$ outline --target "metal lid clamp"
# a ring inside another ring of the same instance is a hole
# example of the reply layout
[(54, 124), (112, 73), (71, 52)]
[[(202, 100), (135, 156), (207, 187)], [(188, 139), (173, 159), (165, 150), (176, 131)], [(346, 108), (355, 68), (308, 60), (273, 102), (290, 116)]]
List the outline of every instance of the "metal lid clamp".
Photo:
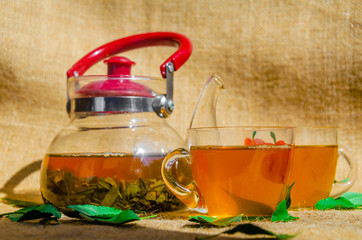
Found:
[(166, 65), (166, 70), (165, 68), (166, 74), (166, 95), (157, 95), (154, 99), (152, 103), (152, 106), (155, 112), (159, 117), (163, 118), (167, 118), (172, 112), (174, 108), (173, 95), (173, 80), (174, 66), (172, 62), (168, 62)]

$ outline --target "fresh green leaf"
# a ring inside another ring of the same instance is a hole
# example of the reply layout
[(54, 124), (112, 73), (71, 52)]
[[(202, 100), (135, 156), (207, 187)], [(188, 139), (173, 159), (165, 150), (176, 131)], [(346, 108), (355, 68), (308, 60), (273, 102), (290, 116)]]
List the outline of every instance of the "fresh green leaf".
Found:
[(189, 221), (196, 222), (201, 223), (199, 224), (203, 224), (205, 223), (210, 224), (216, 220), (217, 219), (216, 217), (212, 217), (200, 215), (196, 216), (189, 216)]
[(287, 190), (285, 199), (286, 203), (286, 208), (288, 209), (290, 207), (291, 203), (291, 199), (290, 197), (291, 191), (295, 183), (294, 181), (288, 188)]
[(7, 204), (18, 207), (26, 207), (39, 205), (39, 203), (32, 202), (28, 201), (16, 200), (17, 199), (4, 198), (0, 198), (0, 200)]
[(316, 203), (315, 208), (319, 210), (336, 209), (359, 209), (362, 204), (362, 195), (361, 193), (353, 192), (346, 192), (348, 193), (344, 193), (341, 197), (335, 199), (331, 198), (322, 199)]
[(273, 232), (264, 229), (260, 227), (250, 223), (245, 223), (247, 224), (240, 224), (228, 230), (215, 235), (208, 236), (204, 237), (198, 237), (195, 239), (199, 240), (203, 240), (208, 239), (219, 236), (220, 235), (224, 233), (225, 234), (233, 234), (238, 232), (241, 233), (249, 235), (265, 235), (274, 237), (276, 239), (287, 239), (292, 238), (298, 235), (299, 234), (294, 235), (282, 234), (277, 234)]
[(222, 227), (224, 226), (228, 226), (232, 223), (234, 222), (238, 222), (242, 221), (242, 215), (237, 215), (239, 216), (234, 216), (220, 219), (216, 219), (216, 220), (210, 223), (213, 225)]
[(347, 192), (345, 193), (340, 197), (344, 197), (345, 198), (353, 204), (359, 206), (361, 206), (362, 204), (362, 193), (354, 192)]
[(104, 218), (111, 218), (121, 213), (123, 211), (121, 210), (116, 208), (103, 206), (87, 205), (71, 205), (66, 208), (69, 208), (85, 215), (93, 217)]
[(354, 209), (358, 208), (358, 206), (354, 204), (344, 197), (341, 197), (336, 199), (330, 198), (323, 199), (317, 202), (315, 206), (315, 208), (319, 210), (336, 209)]
[(252, 135), (252, 139), (253, 141), (255, 137), (257, 132), (255, 130)]
[(47, 204), (43, 205), (32, 206), (18, 210), (14, 212), (1, 214), (0, 216), (8, 216), (12, 221), (17, 222), (25, 221), (30, 220), (39, 219), (58, 220), (61, 216), (61, 214), (53, 205)]
[(128, 210), (122, 211), (122, 210), (111, 207), (100, 206), (88, 205), (72, 205), (67, 207), (78, 212), (80, 217), (81, 217), (88, 221), (96, 221), (105, 223), (110, 224), (122, 224), (128, 222), (139, 220), (140, 220), (139, 216), (133, 212), (134, 211)]
[(287, 210), (286, 201), (287, 200), (283, 200), (282, 203), (281, 201), (272, 215), (271, 220), (272, 222), (281, 221), (285, 222), (294, 220), (298, 219), (298, 217), (294, 217), (290, 215), (289, 214)]
[(81, 213), (79, 215), (85, 219), (85, 220), (92, 221), (96, 221), (109, 224), (122, 224), (133, 221), (137, 221), (140, 220), (139, 216), (135, 214), (132, 210), (125, 210), (118, 214), (113, 217), (109, 218), (92, 217)]
[(274, 132), (271, 131), (270, 134), (270, 135), (273, 139), (275, 145), (276, 143), (276, 138)]
[(243, 220), (241, 215), (228, 217), (219, 219), (215, 217), (212, 217), (200, 215), (198, 216), (190, 216), (189, 221), (201, 223), (199, 224), (210, 224), (212, 225), (221, 227), (228, 226), (232, 223), (235, 222), (239, 222)]
[(298, 219), (298, 217), (294, 217), (290, 215), (289, 214), (287, 210), (290, 207), (291, 203), (291, 199), (290, 197), (291, 191), (295, 183), (294, 181), (288, 188), (286, 192), (286, 196), (284, 200), (281, 202), (279, 204), (273, 214), (272, 213), (271, 221), (282, 221), (284, 222)]

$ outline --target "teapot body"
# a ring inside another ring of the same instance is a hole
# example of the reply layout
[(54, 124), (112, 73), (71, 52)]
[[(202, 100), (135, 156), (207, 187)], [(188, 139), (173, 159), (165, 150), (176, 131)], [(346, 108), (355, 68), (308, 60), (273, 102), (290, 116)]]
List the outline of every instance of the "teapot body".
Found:
[(181, 208), (183, 204), (169, 192), (162, 179), (160, 170), (163, 159), (172, 149), (185, 145), (183, 140), (167, 122), (153, 113), (143, 113), (111, 114), (82, 117), (73, 116), (70, 123), (57, 135), (49, 147), (41, 167), (41, 193), (45, 203), (50, 203), (64, 211), (68, 205), (89, 204), (115, 207), (122, 209), (130, 209), (142, 211), (167, 211)]
[[(181, 34), (169, 32), (153, 32), (126, 37), (105, 44), (88, 53), (72, 66), (67, 72), (67, 95), (68, 99), (67, 110), (71, 118), (70, 122), (55, 138), (49, 147), (41, 166), (41, 193), (45, 203), (51, 203), (65, 213), (68, 205), (90, 204), (143, 211), (166, 211), (176, 209), (184, 206), (166, 187), (161, 176), (161, 167), (164, 157), (174, 149), (186, 145), (180, 137), (168, 124), (165, 119), (171, 114), (174, 108), (173, 97), (173, 73), (184, 64), (191, 54), (192, 50), (192, 45), (189, 39)], [(126, 58), (114, 55), (130, 50), (152, 46), (177, 46), (177, 50), (160, 66), (162, 79), (132, 75), (131, 68), (136, 63)], [(89, 68), (102, 60), (107, 64), (107, 75), (83, 75)]]

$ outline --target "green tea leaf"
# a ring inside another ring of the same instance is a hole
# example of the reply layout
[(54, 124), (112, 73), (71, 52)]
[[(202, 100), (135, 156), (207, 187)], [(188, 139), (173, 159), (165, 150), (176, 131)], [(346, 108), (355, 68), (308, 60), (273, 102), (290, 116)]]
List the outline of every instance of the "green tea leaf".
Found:
[(71, 195), (72, 191), (73, 191), (74, 185), (75, 180), (74, 175), (69, 172), (65, 172), (64, 177), (64, 185), (66, 189), (66, 192), (68, 196)]
[(17, 199), (4, 198), (0, 198), (1, 201), (7, 204), (18, 207), (26, 207), (39, 205), (39, 203), (32, 202), (28, 201), (16, 200)]
[(354, 209), (358, 208), (358, 206), (354, 204), (344, 197), (341, 197), (336, 199), (330, 198), (323, 199), (317, 202), (315, 206), (315, 208), (319, 210), (336, 209)]
[(272, 132), (271, 130), (270, 135), (273, 139), (274, 140), (274, 144), (276, 144), (276, 138), (274, 132)]
[(354, 192), (347, 192), (345, 193), (340, 197), (344, 197), (345, 198), (353, 204), (359, 206), (361, 206), (362, 204), (362, 193)]
[(44, 204), (46, 205), (42, 205), (32, 206), (18, 210), (14, 212), (1, 214), (0, 216), (8, 216), (12, 221), (17, 222), (25, 221), (29, 220), (40, 219), (56, 220), (61, 217), (61, 213), (53, 206), (49, 204)]
[(105, 223), (110, 224), (122, 224), (128, 222), (140, 220), (139, 216), (132, 211), (133, 210), (128, 210), (122, 211), (122, 210), (111, 207), (100, 206), (88, 205), (72, 205), (67, 207), (78, 212), (80, 217), (81, 217), (88, 221), (96, 221)]
[(285, 222), (294, 220), (298, 219), (298, 217), (294, 217), (290, 215), (289, 214), (287, 210), (286, 201), (287, 200), (283, 200), (282, 203), (281, 201), (272, 215), (271, 220), (272, 222), (281, 221)]
[[(136, 211), (144, 211), (148, 212), (161, 211), (170, 211), (182, 208), (185, 205), (173, 195), (168, 189), (162, 179), (140, 179), (129, 181), (119, 180), (109, 177), (104, 178), (100, 177), (80, 178), (75, 176), (71, 173), (63, 170), (47, 171), (47, 185), (46, 193), (47, 197), (46, 201), (54, 204), (63, 208), (70, 205), (88, 204), (95, 205), (100, 205), (113, 207), (121, 209), (130, 209)], [(64, 209), (61, 210), (69, 217), (81, 217), (78, 215), (73, 215)]]
[(265, 235), (273, 237), (276, 239), (287, 239), (292, 238), (298, 235), (299, 234), (294, 235), (282, 234), (277, 234), (273, 232), (264, 229), (260, 227), (250, 223), (245, 223), (247, 224), (240, 224), (228, 230), (215, 235), (208, 236), (204, 237), (198, 237), (194, 239), (203, 240), (208, 239), (219, 236), (220, 235), (224, 233), (225, 234), (233, 234), (238, 232), (241, 233), (249, 235)]
[(117, 185), (116, 186), (112, 186), (108, 193), (105, 196), (101, 202), (101, 204), (99, 205), (106, 206), (113, 206), (119, 195), (120, 194)]

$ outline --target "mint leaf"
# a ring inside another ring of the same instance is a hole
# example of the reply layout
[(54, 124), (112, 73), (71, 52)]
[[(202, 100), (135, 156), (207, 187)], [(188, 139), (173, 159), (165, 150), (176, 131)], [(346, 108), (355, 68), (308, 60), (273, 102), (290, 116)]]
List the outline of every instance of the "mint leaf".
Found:
[(71, 209), (77, 212), (78, 212), (79, 216), (88, 221), (96, 221), (105, 223), (110, 224), (123, 224), (127, 222), (135, 221), (140, 220), (139, 216), (132, 211), (133, 210), (128, 210), (122, 211), (122, 210), (111, 207), (100, 206), (88, 205), (72, 205), (67, 207), (69, 208), (67, 209)]
[(294, 181), (288, 188), (286, 192), (286, 196), (284, 200), (278, 204), (277, 208), (272, 215), (271, 220), (271, 221), (275, 222), (276, 221), (284, 221), (282, 222), (290, 221), (298, 219), (298, 217), (294, 217), (290, 215), (289, 214), (287, 210), (290, 207), (291, 203), (291, 199), (290, 197), (291, 191), (295, 183)]
[(69, 208), (87, 216), (102, 218), (111, 218), (121, 213), (123, 211), (121, 210), (116, 208), (103, 206), (87, 205), (71, 205), (66, 208)]
[(289, 214), (287, 210), (286, 200), (281, 201), (272, 215), (271, 220), (273, 222), (281, 221), (284, 222), (290, 221), (298, 219), (298, 217), (294, 217), (290, 215)]
[(235, 216), (219, 219), (216, 220), (211, 223), (212, 224), (216, 226), (228, 226), (232, 223), (234, 222), (238, 222), (242, 221), (242, 215), (237, 215), (239, 216)]
[(92, 217), (81, 213), (79, 215), (88, 221), (96, 221), (109, 224), (122, 224), (133, 221), (137, 221), (140, 220), (139, 216), (135, 214), (132, 210), (125, 210), (118, 214), (113, 217), (109, 218)]
[(354, 204), (344, 197), (341, 197), (336, 199), (330, 198), (323, 199), (317, 202), (315, 206), (315, 208), (319, 210), (336, 209), (354, 209), (358, 208), (358, 206)]
[(201, 223), (199, 224), (211, 224), (211, 225), (223, 227), (224, 226), (228, 226), (232, 223), (235, 222), (239, 222), (243, 220), (242, 215), (234, 216), (218, 219), (216, 217), (212, 217), (200, 215), (198, 216), (191, 216), (189, 217), (189, 221)]
[(210, 224), (216, 220), (217, 219), (216, 217), (212, 217), (200, 215), (196, 216), (189, 216), (189, 221), (201, 223), (199, 224)]
[(39, 203), (32, 202), (19, 200), (7, 198), (0, 198), (1, 201), (7, 204), (18, 207), (26, 207), (39, 205)]
[(353, 204), (357, 206), (361, 206), (362, 204), (362, 193), (354, 192), (348, 192), (344, 193), (341, 197), (344, 197), (345, 198)]
[(316, 203), (315, 208), (319, 210), (336, 209), (359, 209), (362, 204), (362, 193), (352, 192), (346, 192), (348, 193), (344, 193), (341, 197), (335, 199), (330, 197), (319, 201)]
[(61, 216), (61, 213), (53, 206), (49, 204), (44, 204), (46, 205), (42, 205), (32, 206), (18, 210), (14, 212), (1, 214), (0, 216), (8, 216), (12, 221), (17, 222), (38, 219), (42, 219), (46, 222), (52, 221), (53, 220), (57, 221)]
[(224, 233), (225, 234), (233, 234), (238, 232), (250, 235), (265, 235), (274, 237), (276, 239), (287, 239), (292, 238), (298, 235), (299, 234), (294, 235), (282, 234), (277, 234), (250, 223), (245, 223), (247, 224), (240, 224), (228, 230), (215, 235), (208, 236), (204, 237), (197, 237), (194, 239), (201, 240), (209, 239), (215, 237), (216, 237)]

